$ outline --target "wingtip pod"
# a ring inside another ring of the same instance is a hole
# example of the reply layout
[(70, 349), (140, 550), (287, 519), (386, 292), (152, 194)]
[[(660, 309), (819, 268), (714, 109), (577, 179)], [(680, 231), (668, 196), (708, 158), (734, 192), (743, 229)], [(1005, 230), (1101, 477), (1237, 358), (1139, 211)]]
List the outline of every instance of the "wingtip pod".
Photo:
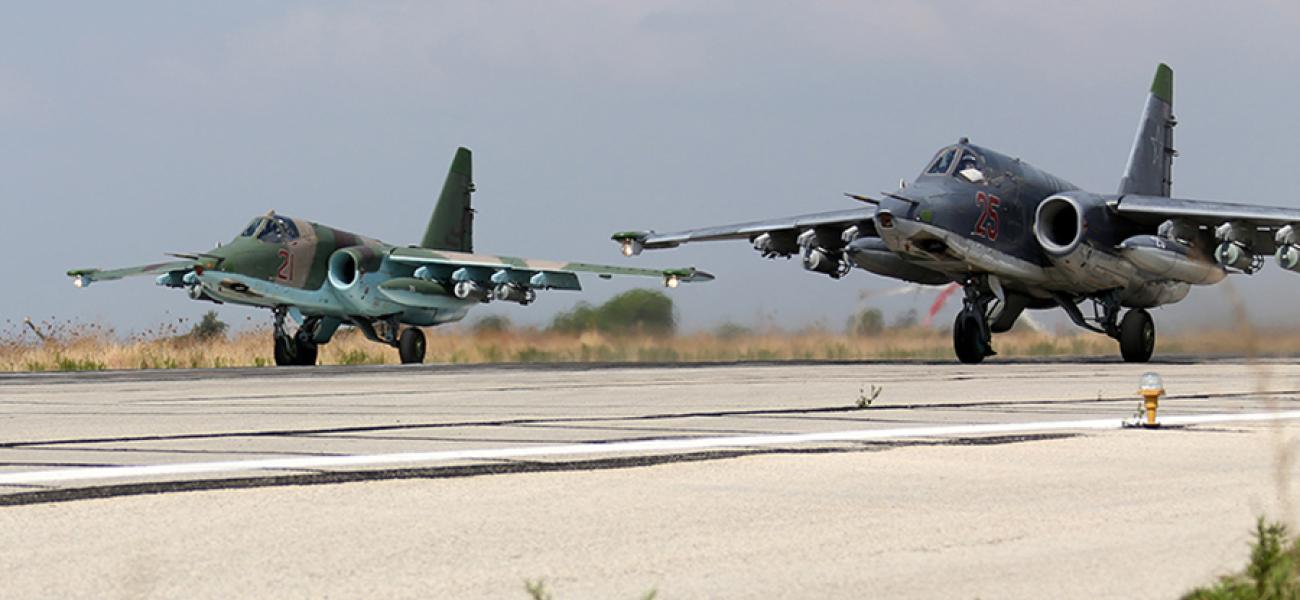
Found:
[(1157, 68), (1153, 81), (1151, 89), (1151, 94), (1168, 104), (1172, 106), (1173, 100), (1173, 71), (1166, 63), (1160, 63)]
[(92, 275), (98, 269), (74, 269), (66, 272), (66, 275), (72, 278), (74, 287), (81, 288), (88, 287), (93, 280)]
[(644, 242), (650, 232), (640, 231), (624, 231), (615, 233), (611, 237), (612, 240), (620, 244), (622, 254), (629, 257), (641, 254), (644, 247)]
[(715, 279), (713, 275), (707, 272), (699, 270), (693, 267), (688, 268), (668, 269), (663, 271), (665, 287), (675, 288), (682, 283), (701, 282), (711, 281)]

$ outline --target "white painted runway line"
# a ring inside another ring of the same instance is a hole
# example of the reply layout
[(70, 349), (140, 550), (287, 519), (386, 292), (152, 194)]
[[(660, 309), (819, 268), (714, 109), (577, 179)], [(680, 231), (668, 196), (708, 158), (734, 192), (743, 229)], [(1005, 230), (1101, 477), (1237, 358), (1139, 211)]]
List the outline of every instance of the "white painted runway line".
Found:
[[(686, 451), (793, 445), (811, 443), (845, 442), (1006, 434), (1022, 434), (1069, 430), (1105, 430), (1122, 428), (1127, 420), (1108, 418), (1104, 419), (920, 427), (839, 431), (799, 434), (781, 434), (574, 444), (445, 451), (314, 457), (305, 457), (150, 465), (77, 468), (0, 474), (0, 486), (42, 484), (76, 481), (95, 481), (199, 474), (410, 465), (472, 460), (522, 459), (546, 457)], [(1200, 415), (1162, 417), (1160, 423), (1171, 426), (1222, 423), (1273, 421), (1300, 419), (1300, 411)]]

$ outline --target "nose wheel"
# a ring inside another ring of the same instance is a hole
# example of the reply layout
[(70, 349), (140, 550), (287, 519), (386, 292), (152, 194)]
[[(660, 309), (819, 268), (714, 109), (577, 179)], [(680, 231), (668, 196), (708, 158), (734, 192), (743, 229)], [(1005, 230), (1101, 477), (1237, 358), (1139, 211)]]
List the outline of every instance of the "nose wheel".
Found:
[(976, 364), (982, 362), (985, 358), (996, 354), (991, 345), (991, 330), (989, 320), (990, 307), (997, 297), (984, 282), (978, 279), (972, 279), (963, 286), (965, 296), (962, 309), (955, 318), (953, 329), (954, 351), (959, 361), (965, 364)]
[(956, 317), (953, 329), (953, 338), (955, 354), (960, 362), (966, 364), (979, 364), (992, 350), (982, 338), (977, 316), (963, 309)]
[(274, 311), (275, 318), (274, 331), (274, 361), (277, 366), (313, 366), (317, 363), (319, 346), (315, 343), (313, 333), (319, 324), (319, 319), (308, 318), (298, 330), (293, 334), (288, 333), (286, 326), (287, 309), (278, 306)]

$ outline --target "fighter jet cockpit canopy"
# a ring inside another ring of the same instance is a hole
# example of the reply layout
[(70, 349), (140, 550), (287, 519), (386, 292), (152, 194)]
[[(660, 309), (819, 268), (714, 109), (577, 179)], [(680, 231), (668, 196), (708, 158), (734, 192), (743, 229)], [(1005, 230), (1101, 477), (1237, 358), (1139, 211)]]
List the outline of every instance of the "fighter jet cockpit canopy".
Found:
[(240, 237), (246, 237), (255, 238), (266, 243), (281, 243), (298, 239), (300, 234), (298, 229), (292, 220), (272, 213), (254, 218), (245, 229), (241, 232)]
[(928, 175), (950, 175), (974, 183), (980, 183), (986, 181), (985, 171), (985, 161), (983, 157), (968, 145), (967, 138), (962, 138), (956, 146), (951, 146), (940, 150), (924, 173)]
[(955, 160), (958, 150), (956, 147), (950, 147), (940, 151), (929, 167), (925, 172), (928, 175), (944, 175), (949, 172)]
[(980, 183), (986, 180), (983, 167), (985, 162), (982, 157), (969, 148), (964, 148), (954, 170), (954, 176), (962, 178), (972, 183)]

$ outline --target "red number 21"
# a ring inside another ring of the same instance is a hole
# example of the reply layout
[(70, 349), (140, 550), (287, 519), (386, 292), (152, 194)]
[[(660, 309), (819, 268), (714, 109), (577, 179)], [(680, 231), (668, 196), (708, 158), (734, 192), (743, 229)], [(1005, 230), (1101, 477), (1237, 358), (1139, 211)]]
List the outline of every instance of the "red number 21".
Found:
[(288, 281), (293, 279), (293, 258), (291, 253), (286, 249), (280, 249), (278, 255), (283, 261), (277, 272), (277, 279)]
[(977, 192), (977, 205), (981, 207), (981, 212), (975, 226), (974, 235), (985, 237), (991, 241), (997, 241), (999, 233), (999, 216), (996, 209), (1000, 204), (1000, 200), (997, 196), (988, 195), (983, 192)]

